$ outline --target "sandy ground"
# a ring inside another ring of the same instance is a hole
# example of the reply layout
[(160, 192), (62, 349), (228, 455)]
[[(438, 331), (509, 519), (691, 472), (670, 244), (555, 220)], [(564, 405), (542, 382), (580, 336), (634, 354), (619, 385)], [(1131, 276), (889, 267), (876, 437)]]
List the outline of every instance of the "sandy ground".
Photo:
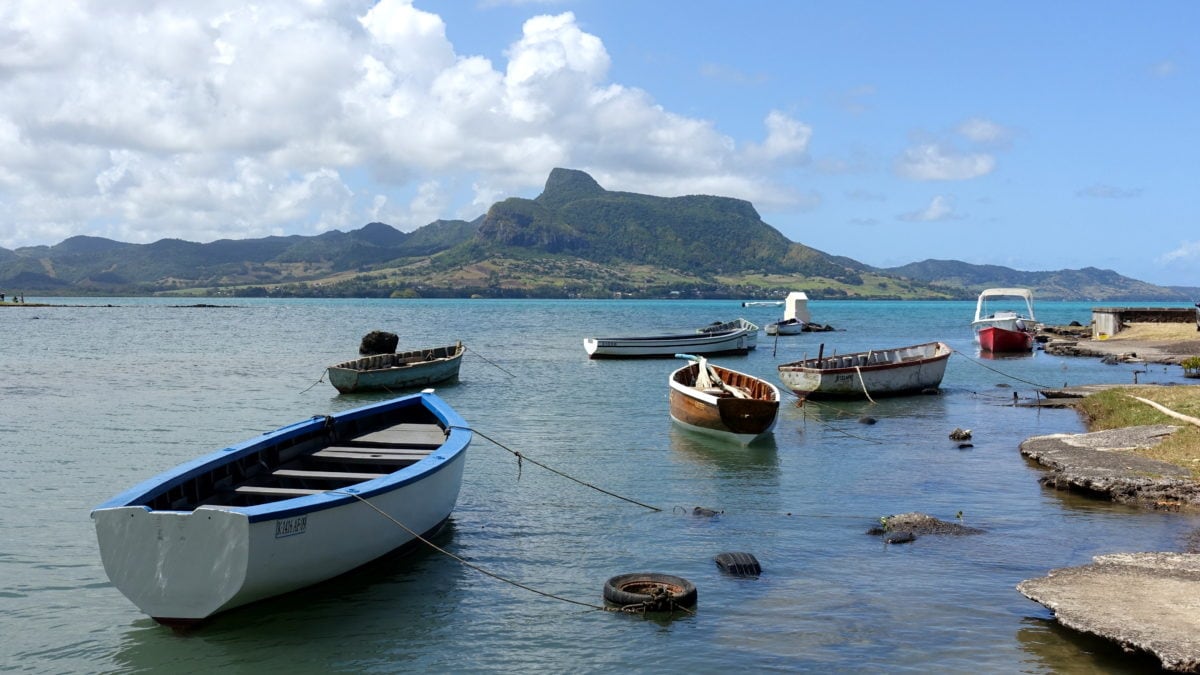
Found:
[(1078, 346), (1100, 353), (1117, 355), (1135, 353), (1144, 360), (1159, 362), (1176, 362), (1189, 356), (1200, 356), (1200, 333), (1194, 324), (1170, 323), (1143, 323), (1132, 324), (1115, 335), (1105, 340), (1078, 340)]

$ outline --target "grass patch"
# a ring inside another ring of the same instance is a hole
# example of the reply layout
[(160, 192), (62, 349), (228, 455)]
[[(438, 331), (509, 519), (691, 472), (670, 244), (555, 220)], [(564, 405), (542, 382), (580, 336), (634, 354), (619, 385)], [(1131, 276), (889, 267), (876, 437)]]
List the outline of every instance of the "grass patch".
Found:
[(1096, 431), (1142, 425), (1169, 424), (1182, 428), (1158, 446), (1137, 451), (1140, 455), (1178, 465), (1191, 471), (1193, 478), (1200, 479), (1200, 427), (1169, 416), (1131, 397), (1145, 398), (1181, 414), (1200, 418), (1200, 386), (1149, 386), (1116, 388), (1089, 396), (1082, 402), (1081, 409), (1086, 419), (1089, 430)]

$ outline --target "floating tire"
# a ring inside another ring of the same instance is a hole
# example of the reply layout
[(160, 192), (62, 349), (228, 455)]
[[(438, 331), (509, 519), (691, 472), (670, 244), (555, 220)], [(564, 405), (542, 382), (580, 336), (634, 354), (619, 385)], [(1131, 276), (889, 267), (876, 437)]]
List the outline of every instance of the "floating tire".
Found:
[(714, 560), (721, 571), (734, 576), (745, 577), (758, 577), (761, 573), (761, 565), (754, 555), (744, 552), (726, 552), (715, 555)]
[(636, 612), (668, 612), (680, 608), (690, 609), (696, 605), (698, 597), (697, 587), (689, 581), (677, 576), (655, 573), (630, 573), (609, 578), (604, 586), (603, 595), (605, 601), (625, 611)]

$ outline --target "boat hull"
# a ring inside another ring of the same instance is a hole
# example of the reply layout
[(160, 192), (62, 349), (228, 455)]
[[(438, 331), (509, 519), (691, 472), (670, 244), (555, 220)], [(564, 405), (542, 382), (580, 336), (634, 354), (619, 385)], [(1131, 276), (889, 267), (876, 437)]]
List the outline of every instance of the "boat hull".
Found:
[[(266, 435), (266, 446), (260, 441), (235, 446), (167, 472), (99, 506), (92, 513), (104, 567), (112, 583), (142, 611), (161, 622), (171, 624), (198, 622), (223, 611), (330, 579), (415, 542), (414, 533), (434, 533), (447, 520), (458, 497), (470, 435), (464, 421), (431, 393), (423, 393), (297, 424)], [(185, 490), (195, 476), (210, 475), (219, 462), (236, 462), (271, 452), (272, 437), (284, 443), (307, 431), (304, 426), (331, 424), (327, 420), (385, 406), (414, 405), (413, 398), (439, 406), (446, 427), (453, 426), (445, 442), (422, 459), (392, 473), (346, 487), (251, 506), (201, 505), (193, 509), (152, 508), (148, 504), (173, 490)]]
[(372, 391), (390, 391), (425, 386), (442, 382), (458, 377), (464, 349), (462, 343), (445, 347), (369, 356), (329, 366), (327, 372), (331, 384), (341, 393)]
[(748, 392), (751, 398), (740, 398), (697, 389), (694, 385), (697, 365), (693, 363), (672, 373), (669, 379), (669, 409), (672, 420), (690, 431), (723, 440), (748, 445), (771, 434), (776, 424), (780, 399), (779, 389), (770, 383), (745, 374), (714, 366), (710, 366), (725, 384), (739, 387)]
[(684, 353), (711, 356), (718, 355), (744, 355), (756, 348), (758, 326), (748, 322), (742, 322), (731, 328), (723, 328), (734, 324), (722, 324), (721, 330), (703, 329), (695, 333), (638, 337), (585, 338), (583, 342), (586, 351), (591, 359), (616, 358), (672, 358), (679, 353)]
[(857, 399), (915, 394), (940, 387), (951, 350), (948, 345), (939, 342), (806, 360), (778, 366), (780, 381), (801, 399)]
[(782, 321), (768, 324), (764, 327), (764, 332), (769, 335), (797, 335), (803, 333), (806, 325), (804, 322), (794, 321)]
[(1030, 331), (1012, 330), (995, 326), (979, 328), (977, 335), (981, 349), (991, 352), (1003, 353), (1016, 352), (1029, 352), (1033, 350), (1034, 336)]
[(976, 339), (982, 351), (997, 353), (1012, 353), (1029, 352), (1033, 351), (1035, 319), (1032, 292), (1027, 288), (990, 288), (981, 292), (977, 301), (975, 317), (972, 323)]

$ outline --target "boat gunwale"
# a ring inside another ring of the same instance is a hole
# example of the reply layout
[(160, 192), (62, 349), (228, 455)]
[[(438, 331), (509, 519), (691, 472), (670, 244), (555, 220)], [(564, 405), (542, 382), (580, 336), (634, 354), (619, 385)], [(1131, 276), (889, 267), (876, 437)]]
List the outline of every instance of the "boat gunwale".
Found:
[[(708, 394), (693, 385), (684, 384), (678, 380), (678, 376), (685, 371), (698, 366), (698, 363), (693, 361), (689, 364), (681, 367), (671, 373), (669, 380), (672, 389), (678, 391), (682, 394), (703, 400), (712, 405), (717, 406), (719, 400), (726, 397), (720, 397)], [(782, 400), (782, 393), (775, 384), (765, 379), (742, 372), (709, 363), (710, 367), (718, 371), (718, 375), (725, 379), (721, 371), (760, 382), (773, 394), (774, 399), (767, 399), (751, 396), (749, 400), (764, 403), (779, 404)]]
[[(95, 507), (92, 514), (105, 509), (140, 507), (149, 512), (176, 513), (197, 513), (205, 508), (243, 514), (250, 523), (296, 516), (338, 507), (361, 498), (365, 499), (395, 490), (433, 475), (452, 464), (466, 449), (474, 435), (465, 420), (443, 400), (431, 392), (421, 392), (361, 406), (327, 416), (319, 415), (280, 428), (178, 465), (142, 482)], [(166, 509), (153, 509), (145, 503), (218, 467), (324, 427), (327, 417), (343, 420), (352, 420), (377, 414), (390, 407), (407, 407), (418, 405), (435, 415), (449, 433), (443, 443), (421, 460), (380, 477), (312, 495), (305, 495), (251, 506), (199, 505), (190, 510)]]
[(934, 355), (912, 359), (880, 364), (880, 363), (856, 366), (821, 367), (814, 365), (804, 365), (818, 362), (835, 356), (820, 357), (782, 364), (776, 367), (779, 372), (799, 372), (835, 374), (856, 372), (861, 371), (868, 372), (915, 366), (947, 359), (954, 350), (947, 344), (940, 341), (935, 342), (876, 350), (868, 350), (838, 355), (837, 358), (852, 357), (877, 352), (898, 351), (915, 348), (922, 348), (928, 345), (936, 345)]
[[(766, 379), (713, 364), (708, 364), (725, 383), (732, 384), (726, 380), (752, 381), (758, 385), (757, 389), (768, 392), (768, 397), (755, 396), (751, 389), (749, 398), (739, 398), (732, 396), (715, 396), (679, 380), (684, 374), (699, 367), (699, 361), (691, 361), (687, 364), (674, 370), (669, 374), (669, 413), (672, 420), (693, 432), (730, 441), (746, 446), (770, 434), (777, 424), (779, 410), (782, 404), (782, 393), (778, 386)], [(732, 424), (727, 416), (730, 412), (722, 401), (728, 401), (754, 411), (755, 416), (769, 417), (762, 428), (750, 431), (738, 431), (736, 423)], [(709, 419), (721, 427), (695, 423), (677, 416), (677, 407), (685, 409), (688, 405), (687, 401), (693, 401), (710, 410), (716, 415)], [(745, 383), (735, 385), (745, 389)]]
[(383, 355), (404, 358), (421, 355), (438, 350), (445, 350), (450, 354), (442, 357), (427, 358), (421, 361), (377, 368), (357, 367), (357, 365), (375, 355), (361, 356), (357, 358), (328, 366), (330, 370), (342, 370), (363, 373), (377, 372), (391, 370), (400, 370), (437, 363), (447, 362), (462, 358), (465, 353), (465, 346), (459, 341), (454, 344), (450, 345), (397, 352)]

